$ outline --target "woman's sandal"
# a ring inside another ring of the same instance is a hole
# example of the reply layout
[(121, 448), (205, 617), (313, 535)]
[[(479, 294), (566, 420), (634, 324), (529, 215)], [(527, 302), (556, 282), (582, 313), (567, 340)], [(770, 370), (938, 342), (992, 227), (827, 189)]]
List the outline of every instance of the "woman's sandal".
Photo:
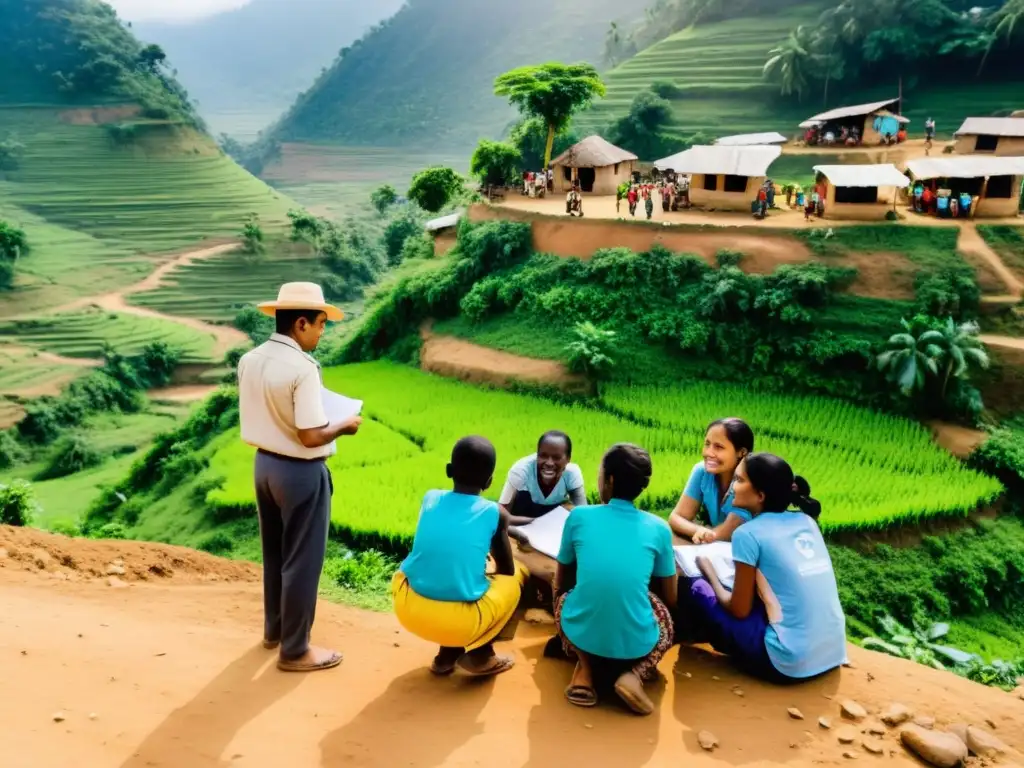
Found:
[[(623, 682), (624, 675), (617, 680), (614, 687), (615, 692), (631, 711), (640, 715), (649, 715), (653, 713), (655, 707), (643, 690), (642, 684), (636, 676), (631, 675), (632, 679), (627, 682)], [(632, 684), (634, 679), (637, 684)]]
[(514, 659), (510, 657), (500, 656), (497, 655), (492, 657), (489, 663), (485, 667), (478, 669), (468, 668), (461, 659), (456, 665), (468, 676), (475, 678), (491, 677), (505, 672), (511, 669), (515, 663)]
[(451, 675), (455, 670), (457, 662), (452, 662), (449, 664), (439, 664), (436, 657), (432, 662), (429, 669), (433, 675), (441, 677)]
[(580, 707), (588, 708), (595, 707), (598, 703), (597, 691), (592, 687), (581, 685), (571, 685), (565, 689), (565, 697), (570, 703)]
[(279, 659), (277, 663), (277, 668), (282, 671), (291, 672), (310, 672), (330, 669), (339, 666), (343, 659), (342, 655), (337, 652), (329, 652), (316, 662), (311, 663)]

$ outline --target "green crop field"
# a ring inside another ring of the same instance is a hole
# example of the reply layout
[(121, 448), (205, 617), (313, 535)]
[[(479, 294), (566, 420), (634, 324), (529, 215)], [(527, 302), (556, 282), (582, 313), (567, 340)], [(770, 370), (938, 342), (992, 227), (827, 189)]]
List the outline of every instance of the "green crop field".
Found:
[(27, 345), (68, 357), (97, 358), (102, 356), (104, 343), (109, 343), (122, 354), (131, 355), (139, 353), (146, 345), (156, 342), (164, 342), (181, 350), (184, 362), (200, 363), (214, 361), (215, 338), (210, 334), (166, 320), (94, 309), (83, 311), (15, 322), (0, 322), (0, 341)]
[(314, 255), (280, 257), (269, 254), (254, 259), (241, 252), (233, 252), (213, 259), (198, 261), (171, 271), (157, 290), (132, 295), (127, 298), (130, 303), (167, 314), (198, 318), (213, 322), (231, 322), (241, 305), (274, 298), (281, 283), (298, 280), (317, 282), (325, 269)]
[[(1001, 483), (966, 468), (933, 444), (924, 429), (915, 423), (822, 398), (761, 395), (740, 387), (716, 385), (634, 389), (610, 386), (598, 407), (569, 406), (525, 395), (480, 389), (388, 363), (367, 363), (325, 370), (325, 386), (365, 400), (365, 435), (339, 441), (339, 455), (332, 460), (336, 487), (333, 518), (336, 527), (351, 535), (407, 542), (414, 530), (420, 500), (427, 489), (446, 486), (444, 467), (453, 442), (466, 434), (485, 434), (498, 449), (498, 472), (488, 495), (495, 499), (509, 465), (534, 450), (537, 437), (546, 429), (564, 429), (574, 438), (574, 459), (583, 469), (591, 499), (596, 497), (596, 474), (602, 452), (615, 442), (636, 442), (651, 451), (656, 471), (640, 505), (663, 514), (672, 508), (699, 454), (704, 427), (715, 418), (734, 414), (748, 419), (758, 434), (758, 449), (779, 453), (810, 481), (824, 508), (822, 526), (828, 530), (875, 528), (942, 515), (962, 515), (1001, 496)], [(220, 445), (207, 472), (225, 482), (206, 499), (215, 506), (235, 508), (252, 506), (251, 451), (234, 438)]]
[[(741, 18), (687, 28), (639, 53), (604, 76), (608, 89), (607, 96), (576, 121), (582, 131), (593, 131), (625, 114), (635, 96), (656, 81), (671, 82), (683, 92), (672, 101), (675, 122), (665, 133), (682, 138), (700, 130), (713, 136), (775, 130), (791, 137), (799, 133), (798, 123), (828, 108), (898, 97), (899, 89), (896, 73), (891, 81), (844, 92), (835, 87), (826, 106), (822, 94), (806, 94), (802, 103), (776, 98), (776, 88), (764, 82), (761, 74), (770, 49), (782, 41), (800, 24), (813, 24), (824, 6), (813, 3), (789, 8), (763, 16)], [(911, 133), (923, 133), (923, 122), (929, 115), (935, 118), (940, 135), (951, 135), (967, 116), (989, 114), (996, 110), (1016, 107), (1021, 84), (980, 82), (971, 84), (907, 89), (904, 95), (904, 112), (911, 120)]]
[(250, 211), (261, 215), (265, 226), (283, 225), (291, 201), (247, 173), (219, 151), (210, 139), (184, 128), (157, 123), (137, 122), (136, 137), (119, 146), (110, 136), (108, 125), (74, 125), (63, 121), (59, 109), (0, 107), (0, 131), (15, 136), (26, 148), (17, 170), (8, 173), (7, 200), (53, 223), (138, 251), (155, 252), (183, 248), (210, 237), (236, 235)]
[(62, 364), (46, 359), (33, 350), (24, 347), (0, 345), (0, 395), (16, 395), (21, 393), (38, 391), (40, 387), (48, 384), (57, 389), (78, 376), (88, 372), (90, 368)]

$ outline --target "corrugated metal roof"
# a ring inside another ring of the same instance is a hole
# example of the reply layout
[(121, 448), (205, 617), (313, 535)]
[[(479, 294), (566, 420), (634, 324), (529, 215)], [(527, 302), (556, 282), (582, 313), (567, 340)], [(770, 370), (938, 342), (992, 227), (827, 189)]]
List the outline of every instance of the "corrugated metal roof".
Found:
[(780, 155), (783, 150), (778, 146), (696, 146), (682, 152), (655, 162), (654, 166), (660, 170), (670, 169), (677, 172), (693, 174), (719, 174), (749, 176), (757, 177), (766, 175), (769, 167)]
[(457, 212), (452, 214), (429, 221), (425, 224), (426, 231), (431, 232), (456, 226), (462, 217), (462, 212)]
[(1024, 175), (1024, 157), (1006, 157), (986, 155), (952, 155), (948, 156), (922, 158), (908, 161), (907, 166), (916, 179), (943, 178), (974, 178), (1013, 175)]
[(597, 135), (592, 135), (571, 147), (559, 156), (551, 161), (551, 165), (557, 165), (576, 168), (594, 168), (605, 167), (639, 159), (636, 155), (614, 145)]
[(1024, 117), (968, 117), (955, 135), (992, 135), (1004, 137), (1024, 137)]
[(851, 117), (865, 115), (897, 103), (900, 99), (896, 98), (882, 101), (833, 109), (808, 118), (804, 123), (820, 122), (847, 117)]
[(777, 132), (767, 132), (763, 133), (758, 133), (734, 135), (722, 137), (716, 140), (715, 144), (719, 146), (746, 146), (769, 145), (788, 142), (787, 137)]
[(814, 165), (814, 170), (821, 173), (833, 184), (838, 187), (906, 187), (910, 180), (892, 164), (864, 164), (862, 165)]

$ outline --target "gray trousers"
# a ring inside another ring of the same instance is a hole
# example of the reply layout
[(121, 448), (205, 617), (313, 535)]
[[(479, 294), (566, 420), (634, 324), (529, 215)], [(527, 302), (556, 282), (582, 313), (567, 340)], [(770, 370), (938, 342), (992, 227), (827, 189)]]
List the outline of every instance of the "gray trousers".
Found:
[(333, 484), (330, 473), (324, 462), (303, 462), (258, 452), (255, 461), (255, 487), (261, 535), (264, 579), (265, 639), (281, 642), (280, 657), (289, 660), (300, 658), (308, 649), (310, 633), (314, 621), (319, 582), (323, 566), (328, 535)]

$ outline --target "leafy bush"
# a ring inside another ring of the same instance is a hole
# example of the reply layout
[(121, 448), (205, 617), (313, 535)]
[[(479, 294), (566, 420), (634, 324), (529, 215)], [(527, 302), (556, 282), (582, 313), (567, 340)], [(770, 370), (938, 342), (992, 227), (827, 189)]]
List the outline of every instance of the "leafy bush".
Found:
[(233, 321), (234, 327), (247, 334), (253, 343), (258, 345), (266, 341), (275, 328), (274, 319), (264, 314), (254, 305), (246, 305), (239, 310)]
[(681, 97), (683, 93), (682, 89), (678, 87), (675, 83), (669, 81), (659, 80), (652, 83), (649, 89), (662, 99), (675, 99)]
[(727, 249), (721, 249), (716, 254), (716, 263), (720, 268), (729, 267), (738, 267), (742, 261), (745, 255), (741, 252)]
[(1011, 491), (1010, 498), (1024, 510), (1024, 429), (1011, 427), (995, 431), (970, 457), (970, 463), (973, 467), (999, 478)]
[(11, 430), (2, 430), (0, 433), (0, 469), (8, 469), (18, 465), (25, 461), (28, 457), (28, 453), (24, 447), (20, 444)]
[(259, 216), (254, 213), (250, 213), (245, 220), (241, 233), (241, 237), (243, 241), (243, 250), (250, 255), (257, 255), (262, 253), (264, 249), (264, 235), (260, 223)]
[(80, 524), (74, 520), (63, 519), (61, 520), (50, 522), (47, 527), (50, 532), (71, 538), (80, 537), (82, 533)]
[(403, 256), (403, 250), (407, 239), (421, 233), (424, 225), (413, 217), (408, 215), (400, 215), (387, 224), (383, 236), (383, 240), (389, 265), (393, 267), (401, 263)]
[(101, 464), (105, 460), (105, 455), (92, 446), (85, 435), (78, 433), (73, 433), (61, 439), (50, 456), (45, 467), (36, 479), (41, 480), (54, 479), (67, 476)]
[(391, 580), (399, 565), (395, 560), (376, 550), (372, 549), (354, 553), (350, 552), (344, 557), (331, 558), (325, 565), (324, 572), (328, 580), (340, 586), (357, 591), (369, 591), (384, 592), (389, 589)]
[(89, 537), (96, 539), (113, 540), (126, 540), (128, 537), (128, 532), (125, 526), (119, 522), (112, 522), (102, 526)]
[(21, 527), (30, 525), (35, 517), (39, 512), (39, 507), (35, 499), (33, 490), (29, 484), (22, 481), (16, 481), (6, 484), (0, 482), (0, 524)]
[(371, 203), (379, 214), (383, 215), (388, 208), (396, 203), (398, 199), (397, 191), (390, 184), (386, 184), (379, 187), (371, 193)]
[(593, 379), (604, 378), (615, 364), (610, 354), (615, 343), (616, 335), (614, 331), (603, 329), (588, 321), (576, 325), (574, 332), (575, 339), (567, 346), (569, 369), (584, 374)]
[(198, 545), (198, 549), (216, 555), (224, 555), (230, 553), (234, 548), (234, 542), (230, 535), (222, 531), (218, 531), (208, 535), (201, 540)]
[(1013, 662), (1008, 662), (998, 659), (988, 663), (979, 658), (974, 658), (969, 662), (954, 669), (957, 674), (984, 685), (1001, 688), (1008, 691), (1018, 686), (1024, 678), (1024, 656)]
[(936, 317), (950, 316), (957, 320), (976, 316), (980, 305), (981, 292), (970, 270), (949, 268), (932, 273), (921, 273), (915, 281), (915, 290), (918, 312)]
[(446, 206), (452, 198), (456, 197), (463, 188), (464, 180), (459, 174), (450, 168), (439, 166), (434, 166), (418, 172), (413, 178), (407, 194), (408, 198), (426, 211), (436, 213)]
[(421, 233), (407, 238), (403, 246), (400, 262), (405, 262), (417, 259), (428, 259), (433, 257), (435, 253), (433, 239), (425, 233)]
[(169, 382), (182, 357), (181, 350), (170, 346), (164, 342), (154, 342), (145, 346), (138, 358), (137, 366), (141, 380), (146, 388), (155, 388), (164, 386)]
[(862, 640), (861, 645), (865, 648), (885, 653), (938, 669), (944, 670), (951, 665), (965, 664), (975, 659), (972, 655), (961, 650), (937, 643), (949, 633), (949, 625), (944, 623), (931, 623), (914, 620), (912, 628), (905, 627), (892, 617), (887, 615), (880, 620), (879, 625), (882, 637), (869, 637)]
[(470, 172), (481, 181), (483, 185), (500, 186), (515, 183), (522, 163), (522, 155), (519, 149), (512, 144), (481, 139), (472, 156), (470, 168)]

